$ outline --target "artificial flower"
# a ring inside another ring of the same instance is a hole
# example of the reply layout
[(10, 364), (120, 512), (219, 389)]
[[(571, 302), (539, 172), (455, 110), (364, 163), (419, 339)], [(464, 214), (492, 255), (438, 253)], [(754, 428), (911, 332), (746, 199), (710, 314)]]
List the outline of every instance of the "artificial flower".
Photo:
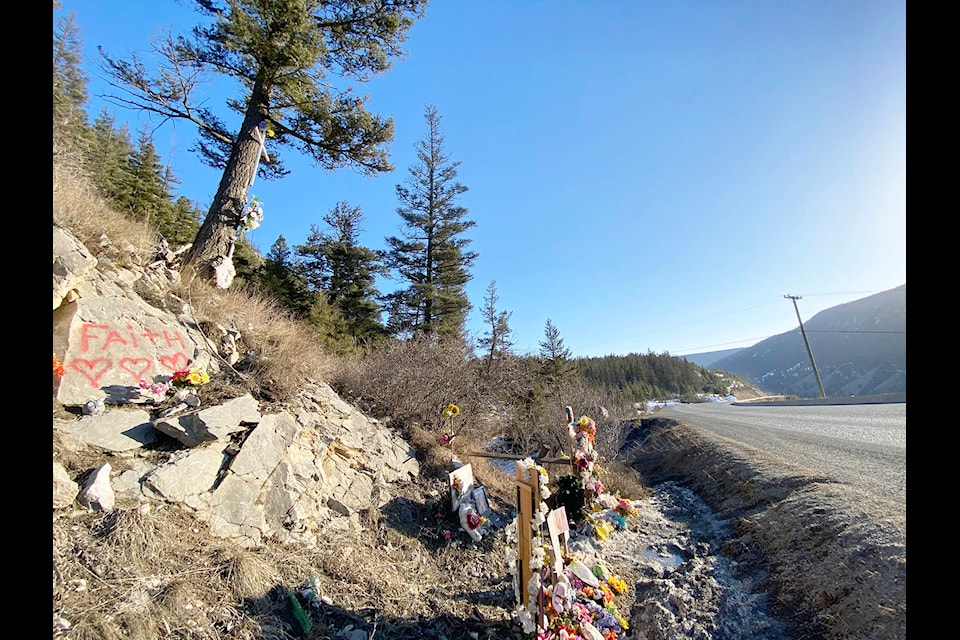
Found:
[(271, 126), (271, 122), (268, 120), (264, 120), (266, 121), (262, 121), (258, 124), (258, 128), (269, 137), (274, 137), (275, 133)]
[(259, 200), (257, 196), (254, 196), (248, 205), (246, 205), (240, 216), (240, 228), (244, 231), (250, 231), (256, 229), (260, 224), (264, 217), (263, 208), (263, 204)]
[(627, 589), (627, 585), (625, 581), (617, 576), (610, 576), (607, 581), (607, 583), (614, 592), (618, 594), (622, 594), (626, 593)]
[(460, 410), (458, 406), (452, 403), (450, 403), (443, 409), (442, 413), (442, 417), (448, 419), (453, 418), (459, 416)]
[(66, 372), (64, 366), (54, 352), (53, 355), (53, 375), (59, 379), (64, 377)]
[(209, 375), (206, 371), (201, 369), (192, 368), (177, 371), (170, 377), (170, 383), (174, 386), (179, 388), (192, 387), (197, 387), (210, 381)]
[(617, 513), (623, 516), (634, 515), (638, 515), (638, 509), (636, 509), (630, 501), (622, 498), (618, 498), (615, 510)]
[(603, 594), (602, 596), (602, 600), (605, 605), (611, 603), (613, 600), (614, 595), (610, 588), (606, 583), (600, 583), (600, 588)]

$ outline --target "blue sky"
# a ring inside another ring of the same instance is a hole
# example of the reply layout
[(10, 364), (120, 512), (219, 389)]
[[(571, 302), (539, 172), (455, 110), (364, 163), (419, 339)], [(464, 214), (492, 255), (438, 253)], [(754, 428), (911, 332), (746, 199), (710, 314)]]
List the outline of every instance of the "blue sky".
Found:
[[(458, 201), (478, 224), (468, 232), (477, 258), (467, 290), (474, 307), (467, 328), (475, 338), (485, 331), (479, 311), (488, 284), (495, 279), (500, 310), (509, 311), (516, 351), (536, 353), (548, 317), (574, 356), (661, 352), (678, 355), (748, 346), (797, 327), (795, 309), (785, 295), (796, 295), (803, 322), (822, 310), (906, 283), (905, 1), (901, 0), (609, 1), (600, 2), (488, 0), (484, 2), (435, 0), (409, 33), (406, 58), (357, 91), (371, 95), (368, 108), (395, 121), (391, 173), (367, 179), (346, 168), (326, 173), (289, 149), (281, 151), (291, 175), (273, 183), (258, 177), (250, 192), (264, 203), (265, 220), (247, 238), (264, 254), (281, 234), (291, 247), (306, 240), (312, 223), (325, 230), (322, 216), (343, 200), (365, 212), (361, 243), (376, 250), (401, 231), (395, 187), (406, 180), (415, 158), (414, 144), (425, 135), (424, 105), (436, 105), (450, 158), (460, 163), (458, 180), (470, 189)], [(148, 42), (165, 28), (183, 34), (201, 19), (187, 4), (168, 0), (64, 0), (54, 17), (75, 12), (90, 82), (90, 119), (104, 106), (96, 46), (115, 56), (148, 52)], [(207, 210), (221, 175), (186, 150), (196, 138), (192, 125), (183, 122), (158, 128), (154, 144), (182, 183), (175, 190)], [(134, 134), (146, 120), (141, 114), (106, 105)], [(237, 92), (220, 81), (208, 89), (212, 105), (218, 96)], [(383, 293), (403, 287), (402, 281), (381, 281)]]

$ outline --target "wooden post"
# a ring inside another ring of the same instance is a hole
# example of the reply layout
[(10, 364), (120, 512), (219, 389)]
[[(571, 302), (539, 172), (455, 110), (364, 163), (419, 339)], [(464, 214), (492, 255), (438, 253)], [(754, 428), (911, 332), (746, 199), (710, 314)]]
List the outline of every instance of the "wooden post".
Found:
[(528, 585), (532, 575), (531, 566), (533, 529), (532, 528), (533, 516), (539, 506), (540, 500), (539, 473), (535, 467), (525, 470), (518, 464), (516, 468), (518, 524), (517, 528), (518, 548), (519, 582), (522, 605), (526, 606), (529, 601)]

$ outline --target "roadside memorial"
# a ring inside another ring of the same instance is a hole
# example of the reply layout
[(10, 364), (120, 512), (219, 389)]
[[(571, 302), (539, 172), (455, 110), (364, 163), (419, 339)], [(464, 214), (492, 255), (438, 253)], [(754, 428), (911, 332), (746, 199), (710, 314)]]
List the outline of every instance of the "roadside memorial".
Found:
[(628, 622), (617, 608), (615, 597), (626, 593), (629, 585), (610, 569), (598, 554), (572, 552), (570, 541), (579, 536), (591, 536), (602, 542), (614, 531), (626, 529), (626, 517), (639, 513), (631, 500), (607, 493), (598, 476), (602, 471), (597, 463), (600, 459), (594, 448), (596, 423), (585, 415), (574, 422), (572, 409), (567, 407), (569, 441), (573, 449), (571, 461), (577, 486), (586, 502), (573, 505), (584, 514), (577, 527), (570, 526), (565, 505), (550, 510), (546, 502), (551, 495), (549, 474), (530, 457), (516, 462), (517, 516), (506, 530), (508, 542), (507, 559), (513, 579), (516, 602), (515, 619), (524, 633), (539, 638), (582, 638), (588, 640), (617, 640), (629, 629)]

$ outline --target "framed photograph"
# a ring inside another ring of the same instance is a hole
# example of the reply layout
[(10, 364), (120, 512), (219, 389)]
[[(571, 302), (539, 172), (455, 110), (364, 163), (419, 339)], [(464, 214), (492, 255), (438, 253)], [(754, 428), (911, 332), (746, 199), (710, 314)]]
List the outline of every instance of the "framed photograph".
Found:
[(469, 500), (474, 489), (475, 483), (470, 463), (448, 473), (451, 502), (451, 511), (455, 511), (459, 508), (460, 504), (465, 498)]
[(477, 514), (484, 515), (490, 509), (484, 486), (478, 486), (473, 490), (472, 495), (473, 501), (476, 507)]

